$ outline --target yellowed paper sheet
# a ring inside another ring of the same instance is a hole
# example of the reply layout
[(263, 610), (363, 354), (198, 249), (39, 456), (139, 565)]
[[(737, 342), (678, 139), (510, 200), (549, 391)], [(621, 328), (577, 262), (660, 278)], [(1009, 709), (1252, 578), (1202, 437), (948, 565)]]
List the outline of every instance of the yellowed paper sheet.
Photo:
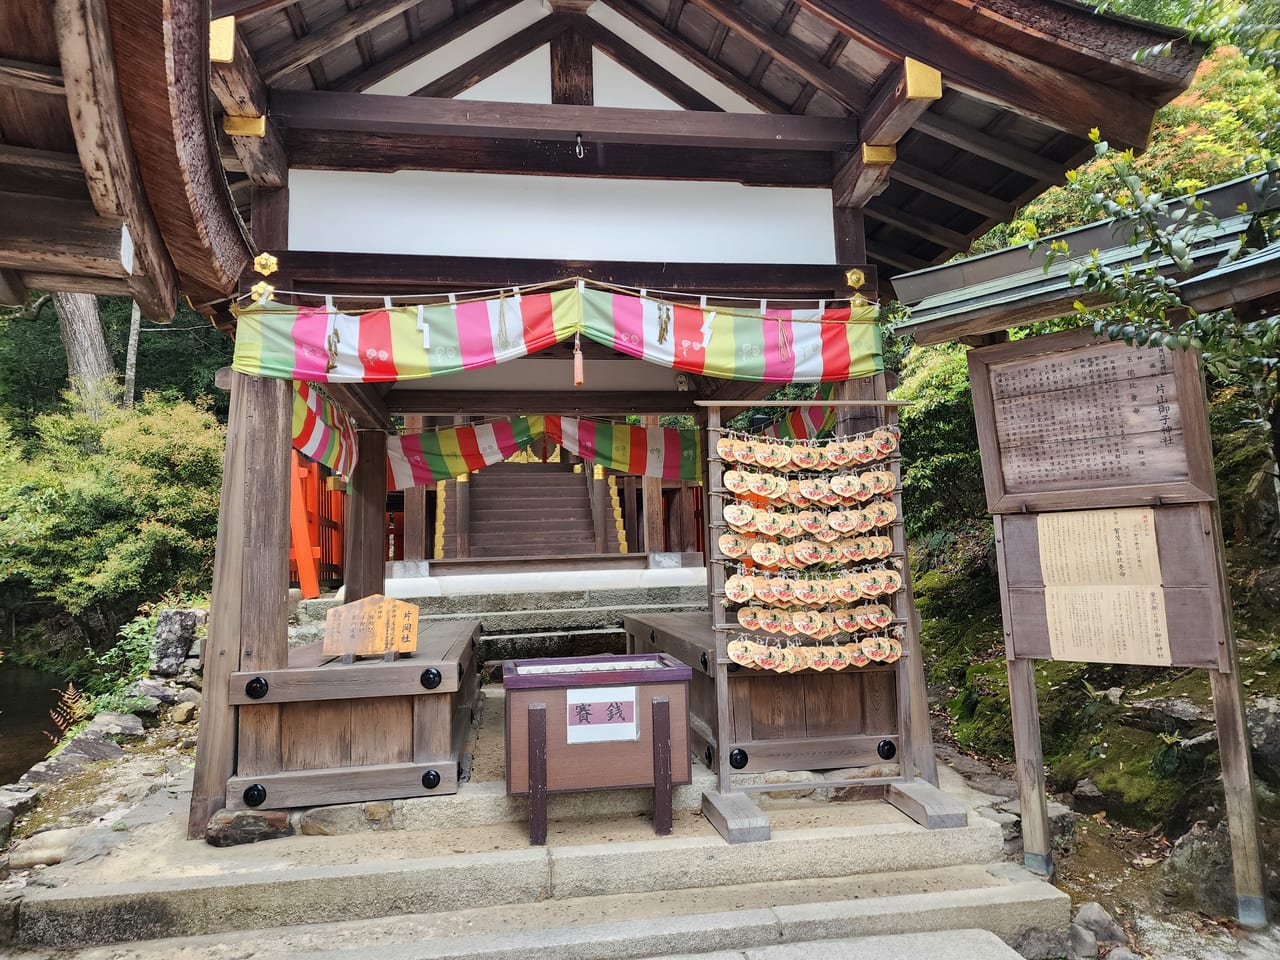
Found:
[(1142, 586), (1047, 586), (1045, 592), (1046, 608), (1051, 654), (1055, 660), (1153, 665), (1171, 665), (1163, 587), (1156, 585)]
[(1155, 530), (1155, 513), (1151, 507), (1045, 513), (1037, 517), (1041, 571), (1045, 585), (1160, 585), (1162, 581)]

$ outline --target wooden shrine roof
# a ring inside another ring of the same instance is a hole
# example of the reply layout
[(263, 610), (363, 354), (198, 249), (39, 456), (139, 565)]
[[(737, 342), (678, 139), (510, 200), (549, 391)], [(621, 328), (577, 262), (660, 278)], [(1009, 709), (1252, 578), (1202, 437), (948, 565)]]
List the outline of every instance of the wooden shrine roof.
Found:
[[(1144, 147), (1154, 111), (1186, 86), (1202, 51), (1175, 40), (1168, 55), (1134, 61), (1136, 50), (1172, 39), (1162, 28), (1094, 14), (1085, 5), (1056, 0), (599, 0), (592, 18), (588, 0), (551, 0), (547, 17), (433, 81), (390, 112), (416, 118), (549, 40), (571, 35), (630, 69), (691, 111), (686, 133), (638, 143), (614, 132), (607, 158), (587, 175), (675, 177), (835, 187), (838, 203), (865, 212), (867, 258), (884, 278), (946, 260), (1055, 181), (1088, 152), (1087, 129), (1097, 125), (1113, 143)], [(24, 286), (134, 295), (155, 318), (170, 316), (179, 291), (210, 312), (235, 288), (253, 250), (244, 223), (253, 187), (279, 186), (290, 166), (332, 169), (477, 169), (580, 175), (528, 134), (547, 115), (532, 109), (503, 136), (477, 136), (458, 125), (388, 123), (385, 130), (337, 97), (359, 92), (518, 4), (510, 0), (211, 0), (213, 16), (236, 15), (237, 56), (210, 68), (207, 0), (48, 0), (0, 4), (0, 300), (20, 294)], [(723, 113), (713, 99), (656, 64), (599, 22), (605, 7), (764, 112), (764, 116)], [(942, 74), (941, 98), (913, 104), (903, 91), (911, 58)], [(267, 117), (265, 138), (214, 132), (223, 113)], [(859, 146), (897, 143), (892, 164), (881, 153), (870, 177)], [(724, 136), (699, 139), (697, 117), (716, 112)], [(332, 110), (346, 119), (324, 128)]]

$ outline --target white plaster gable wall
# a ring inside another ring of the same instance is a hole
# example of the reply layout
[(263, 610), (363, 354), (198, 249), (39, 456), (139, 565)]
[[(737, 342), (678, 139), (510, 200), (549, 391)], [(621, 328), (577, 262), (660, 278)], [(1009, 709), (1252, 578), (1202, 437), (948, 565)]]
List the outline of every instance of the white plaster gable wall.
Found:
[(830, 190), (744, 187), (740, 184), (544, 177), (406, 171), (384, 174), (291, 170), (290, 245), (292, 249), (466, 256), (657, 261), (785, 263), (835, 263)]

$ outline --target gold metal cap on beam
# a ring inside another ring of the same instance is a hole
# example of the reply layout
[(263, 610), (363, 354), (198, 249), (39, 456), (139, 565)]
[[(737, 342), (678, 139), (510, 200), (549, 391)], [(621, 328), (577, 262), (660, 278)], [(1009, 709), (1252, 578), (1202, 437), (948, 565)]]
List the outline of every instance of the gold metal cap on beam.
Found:
[(863, 163), (867, 165), (889, 165), (896, 162), (896, 147), (892, 145), (873, 145), (864, 143), (861, 148)]
[(920, 99), (931, 100), (941, 99), (942, 93), (942, 81), (941, 74), (937, 69), (907, 56), (904, 60), (906, 79), (906, 99), (916, 100)]
[(235, 29), (236, 19), (233, 15), (211, 20), (209, 29), (210, 49), (210, 61), (216, 63), (233, 63), (234, 55), (236, 34)]
[(266, 116), (248, 117), (240, 117), (227, 115), (223, 120), (223, 128), (225, 133), (230, 136), (240, 136), (264, 138), (266, 134)]

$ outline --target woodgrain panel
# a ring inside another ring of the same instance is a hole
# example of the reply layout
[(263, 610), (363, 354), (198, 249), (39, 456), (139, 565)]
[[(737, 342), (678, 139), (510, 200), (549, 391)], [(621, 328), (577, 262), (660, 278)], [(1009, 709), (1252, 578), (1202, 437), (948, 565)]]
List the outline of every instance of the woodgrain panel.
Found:
[[(453, 794), (457, 792), (457, 766), (453, 761), (428, 764), (392, 764), (362, 768), (357, 775), (349, 768), (321, 769), (291, 772), (257, 777), (234, 777), (227, 783), (227, 809), (246, 809), (242, 793), (251, 784), (262, 784), (267, 790), (265, 806), (276, 808), (323, 805), (420, 796)], [(430, 791), (422, 786), (422, 777), (429, 770), (435, 770), (441, 777), (439, 786)]]
[[(281, 764), (279, 768), (257, 770), (258, 775), (288, 771), (307, 770), (349, 766), (352, 758), (351, 703), (347, 701), (309, 702), (284, 704), (272, 708), (281, 712), (281, 733), (280, 742)], [(240, 776), (253, 776), (256, 771), (244, 770), (242, 763), (237, 771)]]
[(805, 702), (791, 677), (762, 675), (751, 678), (750, 686), (752, 738), (756, 740), (789, 739), (803, 736), (805, 729)]
[[(351, 737), (350, 760), (353, 767), (394, 763), (406, 763), (416, 760), (413, 749), (413, 704), (415, 697), (402, 696), (355, 700), (349, 704)], [(441, 699), (450, 700), (449, 694), (439, 695)]]
[(857, 735), (863, 733), (862, 695), (865, 675), (856, 673), (806, 675), (798, 679), (805, 701), (806, 729), (809, 736), (817, 737)]
[(864, 675), (864, 729), (867, 735), (886, 734), (896, 733), (898, 725), (897, 710), (896, 678), (894, 672), (873, 672)]

